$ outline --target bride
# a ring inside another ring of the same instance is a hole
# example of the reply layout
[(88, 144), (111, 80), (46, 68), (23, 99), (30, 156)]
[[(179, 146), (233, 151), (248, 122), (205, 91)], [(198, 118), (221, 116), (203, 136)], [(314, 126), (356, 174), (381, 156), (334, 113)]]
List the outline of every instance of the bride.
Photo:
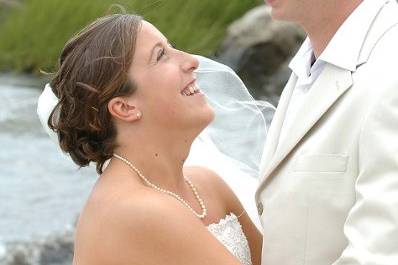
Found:
[[(47, 109), (40, 117), (56, 134), (61, 149), (68, 154), (78, 166), (83, 167), (95, 162), (99, 177), (80, 215), (76, 229), (73, 265), (106, 264), (172, 264), (179, 265), (226, 264), (260, 265), (262, 236), (230, 187), (217, 173), (217, 166), (212, 170), (199, 166), (188, 166), (187, 158), (199, 153), (202, 158), (209, 159), (205, 164), (217, 163), (210, 151), (190, 152), (199, 135), (201, 139), (214, 135), (207, 129), (215, 117), (215, 108), (211, 106), (198, 85), (198, 66), (201, 59), (176, 49), (167, 40), (153, 25), (135, 15), (115, 14), (97, 19), (68, 41), (61, 54), (59, 69), (39, 100), (38, 112)], [(57, 102), (50, 114), (47, 106), (42, 107), (46, 92), (55, 97)], [(253, 146), (250, 155), (255, 154), (257, 149)], [(231, 169), (230, 174), (238, 174)], [(254, 193), (244, 195), (250, 197)]]

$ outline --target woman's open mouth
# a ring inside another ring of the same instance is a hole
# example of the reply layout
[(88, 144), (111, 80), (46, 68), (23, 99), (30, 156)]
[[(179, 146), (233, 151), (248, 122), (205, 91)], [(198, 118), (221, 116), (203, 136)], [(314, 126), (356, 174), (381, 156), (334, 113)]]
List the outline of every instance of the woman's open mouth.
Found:
[(200, 90), (196, 84), (197, 83), (193, 82), (191, 83), (185, 88), (181, 91), (181, 95), (186, 96), (192, 96), (196, 94), (202, 94)]

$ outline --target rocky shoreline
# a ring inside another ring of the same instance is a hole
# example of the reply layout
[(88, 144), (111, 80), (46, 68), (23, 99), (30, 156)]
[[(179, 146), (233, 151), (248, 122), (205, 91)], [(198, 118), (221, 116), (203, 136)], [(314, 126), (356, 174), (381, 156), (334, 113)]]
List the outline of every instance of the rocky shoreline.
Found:
[(72, 264), (73, 252), (73, 232), (69, 231), (61, 235), (56, 235), (45, 238), (41, 240), (30, 242), (15, 242), (6, 244), (0, 254), (0, 265), (68, 265)]

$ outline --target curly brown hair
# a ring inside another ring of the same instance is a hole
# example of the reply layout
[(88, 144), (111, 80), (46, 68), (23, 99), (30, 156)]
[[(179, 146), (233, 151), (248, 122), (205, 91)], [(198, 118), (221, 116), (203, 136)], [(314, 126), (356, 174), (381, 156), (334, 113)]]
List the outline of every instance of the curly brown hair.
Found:
[(128, 14), (113, 14), (98, 19), (83, 29), (67, 42), (60, 56), (59, 63), (59, 68), (51, 82), (51, 86), (55, 95), (59, 98), (59, 102), (51, 113), (48, 122), (49, 127), (57, 133), (60, 146), (63, 151), (69, 154), (75, 163), (81, 167), (87, 166), (91, 162), (95, 162), (97, 172), (101, 175), (105, 161), (111, 158), (116, 145), (115, 141), (116, 131), (107, 107), (108, 102), (114, 97), (131, 95), (136, 89), (134, 81), (127, 77), (127, 72), (133, 60), (135, 50), (136, 38), (143, 19), (139, 16)]

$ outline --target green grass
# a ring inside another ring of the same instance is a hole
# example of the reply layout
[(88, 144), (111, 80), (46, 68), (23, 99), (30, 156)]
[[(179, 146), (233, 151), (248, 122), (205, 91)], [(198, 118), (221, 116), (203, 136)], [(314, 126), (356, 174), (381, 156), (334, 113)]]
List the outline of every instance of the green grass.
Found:
[[(207, 56), (212, 55), (217, 48), (225, 33), (226, 27), (233, 21), (251, 8), (262, 3), (262, 0), (121, 0), (117, 2), (109, 0), (26, 0), (18, 7), (10, 9), (0, 22), (0, 70), (15, 71), (36, 72), (40, 69), (52, 72), (55, 68), (58, 56), (66, 41), (76, 32), (89, 22), (100, 16), (110, 13), (109, 9), (112, 4), (121, 4), (130, 12), (138, 13), (159, 28), (178, 48), (193, 53)], [(113, 12), (118, 12), (114, 7)]]

